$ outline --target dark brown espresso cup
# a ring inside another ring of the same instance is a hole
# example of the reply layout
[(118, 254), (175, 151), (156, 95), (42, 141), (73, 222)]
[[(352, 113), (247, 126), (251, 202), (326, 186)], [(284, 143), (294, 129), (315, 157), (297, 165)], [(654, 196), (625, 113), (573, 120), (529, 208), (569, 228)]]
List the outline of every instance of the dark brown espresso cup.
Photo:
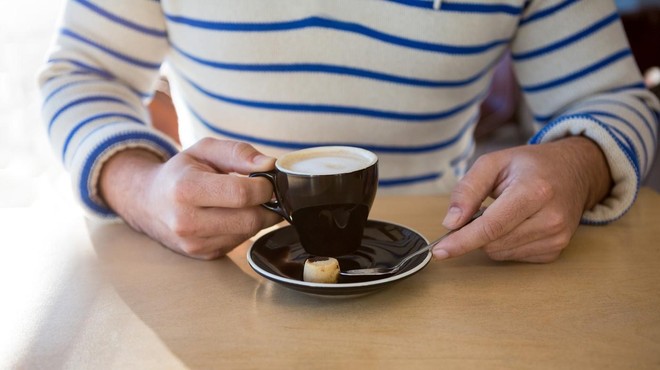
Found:
[(288, 153), (280, 157), (276, 162), (274, 171), (251, 173), (251, 177), (264, 177), (270, 180), (274, 188), (275, 200), (264, 204), (266, 208), (277, 213), (286, 219), (297, 231), (303, 248), (311, 255), (335, 257), (354, 253), (360, 246), (367, 219), (377, 191), (378, 181), (378, 158), (374, 153), (360, 148), (344, 146), (327, 146), (310, 148)]

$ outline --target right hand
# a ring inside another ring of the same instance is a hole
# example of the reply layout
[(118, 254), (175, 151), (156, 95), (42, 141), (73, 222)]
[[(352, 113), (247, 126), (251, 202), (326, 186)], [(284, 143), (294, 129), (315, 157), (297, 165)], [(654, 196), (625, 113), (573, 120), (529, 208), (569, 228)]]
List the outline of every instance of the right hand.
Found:
[(130, 149), (116, 154), (105, 164), (101, 173), (100, 184), (101, 195), (108, 205), (132, 227), (148, 235), (176, 252), (195, 258), (207, 260), (221, 257), (262, 229), (276, 224), (282, 218), (260, 206), (271, 199), (273, 191), (271, 184), (265, 178), (251, 178), (242, 176), (254, 172), (273, 169), (275, 159), (264, 155), (248, 144), (205, 138), (163, 163), (154, 154), (140, 149)]

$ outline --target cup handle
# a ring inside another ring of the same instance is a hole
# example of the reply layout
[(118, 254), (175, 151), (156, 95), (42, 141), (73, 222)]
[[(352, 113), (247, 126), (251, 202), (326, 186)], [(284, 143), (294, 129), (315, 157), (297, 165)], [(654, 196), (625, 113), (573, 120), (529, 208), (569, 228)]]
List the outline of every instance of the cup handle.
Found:
[(261, 172), (257, 172), (249, 174), (249, 177), (263, 177), (270, 181), (274, 189), (275, 199), (262, 204), (263, 207), (278, 214), (290, 223), (292, 221), (290, 217), (284, 210), (281, 206), (280, 199), (280, 195), (276, 183), (277, 183), (276, 179), (277, 175), (276, 170), (270, 170), (272, 171)]

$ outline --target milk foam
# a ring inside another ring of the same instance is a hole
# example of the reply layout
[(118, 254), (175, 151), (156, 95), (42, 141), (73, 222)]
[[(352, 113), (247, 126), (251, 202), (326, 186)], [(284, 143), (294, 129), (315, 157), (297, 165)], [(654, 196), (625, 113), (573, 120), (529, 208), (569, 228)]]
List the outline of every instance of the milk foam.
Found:
[(376, 162), (373, 154), (364, 155), (360, 152), (355, 152), (347, 150), (327, 150), (311, 149), (291, 153), (286, 155), (278, 160), (278, 167), (286, 172), (314, 175), (323, 175), (347, 173), (363, 169)]

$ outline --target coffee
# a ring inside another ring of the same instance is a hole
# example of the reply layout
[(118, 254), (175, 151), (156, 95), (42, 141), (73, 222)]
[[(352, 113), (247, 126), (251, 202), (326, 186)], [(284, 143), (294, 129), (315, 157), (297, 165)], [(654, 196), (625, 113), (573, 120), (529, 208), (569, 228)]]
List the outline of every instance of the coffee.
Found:
[(306, 149), (286, 154), (276, 161), (276, 169), (272, 171), (250, 174), (267, 178), (273, 183), (276, 200), (265, 204), (265, 207), (281, 215), (295, 227), (303, 247), (309, 253), (316, 256), (335, 257), (353, 253), (359, 248), (370, 209), (376, 194), (378, 178), (377, 159), (375, 154), (360, 148), (331, 146)]
[(314, 175), (328, 175), (346, 173), (363, 169), (374, 163), (377, 159), (370, 153), (366, 153), (351, 151), (343, 149), (320, 150), (317, 148), (290, 153), (280, 158), (277, 162), (277, 167), (286, 172), (292, 173)]

